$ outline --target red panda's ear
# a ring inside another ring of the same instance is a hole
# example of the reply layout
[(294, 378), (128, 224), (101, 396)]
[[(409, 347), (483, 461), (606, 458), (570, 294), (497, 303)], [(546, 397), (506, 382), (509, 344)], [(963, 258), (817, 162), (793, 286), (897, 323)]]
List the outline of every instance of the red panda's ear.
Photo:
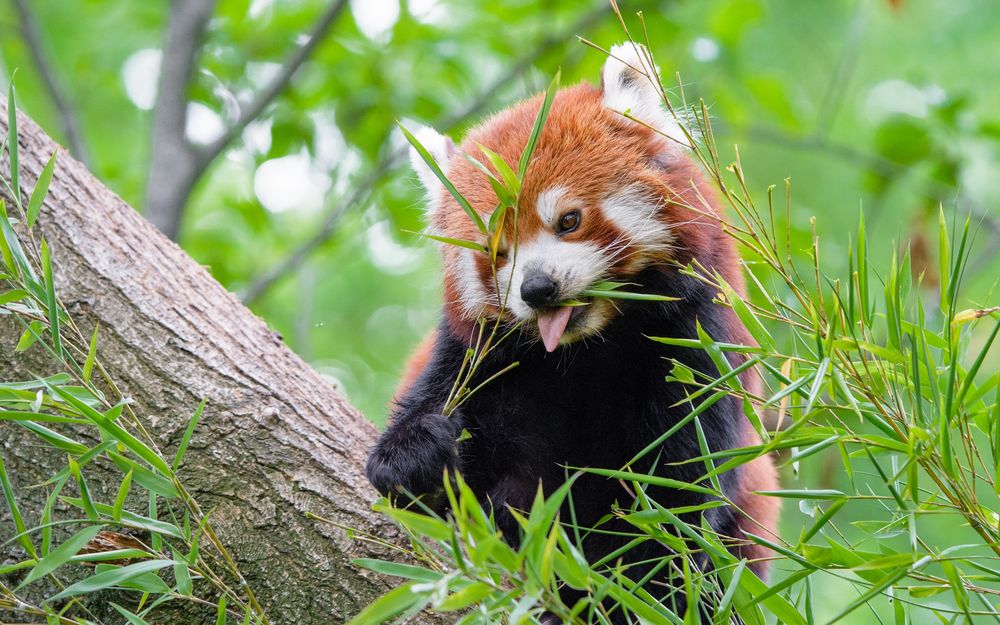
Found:
[[(439, 133), (432, 128), (424, 126), (417, 130), (414, 134), (418, 141), (429, 153), (437, 164), (446, 175), (448, 174), (448, 162), (456, 152), (456, 146), (450, 138)], [(410, 147), (410, 161), (427, 193), (428, 199), (427, 210), (429, 214), (434, 212), (440, 202), (441, 193), (444, 189), (443, 185), (415, 148)]]
[(602, 71), (602, 99), (604, 106), (618, 113), (626, 113), (657, 130), (668, 138), (671, 144), (685, 146), (689, 143), (676, 118), (663, 104), (661, 88), (658, 83), (660, 73), (647, 49), (642, 45), (628, 42), (611, 47), (608, 58)]

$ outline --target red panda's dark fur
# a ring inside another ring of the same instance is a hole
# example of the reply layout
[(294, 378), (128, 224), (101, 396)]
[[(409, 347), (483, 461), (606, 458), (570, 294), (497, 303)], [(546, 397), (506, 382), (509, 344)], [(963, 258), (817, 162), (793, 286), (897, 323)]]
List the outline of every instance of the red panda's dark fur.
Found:
[[(474, 320), (462, 309), (456, 248), (445, 246), (444, 307), (441, 325), (417, 349), (397, 393), (389, 425), (370, 456), (367, 472), (374, 485), (385, 494), (402, 488), (419, 495), (439, 491), (444, 468), (458, 469), (482, 500), (492, 505), (507, 540), (517, 543), (520, 529), (505, 509), (528, 509), (540, 481), (547, 493), (561, 485), (569, 467), (617, 468), (692, 410), (682, 400), (692, 389), (666, 380), (673, 359), (714, 378), (720, 373), (705, 352), (655, 343), (648, 336), (696, 338), (696, 321), (718, 342), (749, 344), (753, 341), (730, 308), (714, 302), (716, 291), (677, 270), (692, 261), (720, 274), (741, 294), (744, 287), (734, 243), (720, 228), (716, 198), (700, 169), (680, 149), (668, 148), (656, 133), (605, 108), (601, 89), (584, 84), (559, 91), (526, 177), (518, 225), (520, 238), (540, 227), (532, 202), (545, 187), (558, 181), (585, 203), (598, 204), (600, 195), (617, 184), (640, 183), (662, 199), (658, 218), (670, 225), (674, 244), (636, 273), (616, 264), (610, 277), (640, 284), (645, 291), (678, 297), (678, 302), (620, 302), (618, 312), (597, 338), (573, 342), (547, 354), (532, 334), (522, 331), (500, 346), (484, 365), (480, 381), (516, 360), (521, 364), (485, 386), (448, 419), (439, 416), (473, 335)], [(702, 516), (717, 532), (732, 539), (732, 552), (749, 560), (752, 571), (766, 577), (768, 550), (745, 540), (744, 531), (774, 539), (778, 509), (777, 500), (752, 493), (777, 488), (774, 463), (766, 456), (719, 476), (724, 490), (740, 510), (725, 506), (706, 510)], [(498, 114), (470, 133), (460, 149), (484, 160), (476, 144), (486, 145), (510, 163), (517, 163), (542, 100), (537, 96)], [(698, 417), (712, 451), (760, 444), (736, 397), (724, 397)], [(657, 474), (690, 483), (705, 473), (703, 463), (677, 464), (701, 454), (693, 425), (688, 423), (633, 469), (645, 472), (658, 457)], [(615, 481), (584, 474), (572, 489), (575, 514), (579, 524), (589, 526), (608, 514), (615, 503), (628, 508), (630, 493)], [(459, 156), (449, 161), (448, 176), (474, 207), (486, 214), (498, 201), (485, 176)], [(432, 226), (452, 238), (481, 239), (473, 223), (452, 198), (442, 192)], [(652, 487), (649, 496), (669, 507), (702, 503), (707, 497), (693, 492)], [(595, 212), (575, 236), (607, 246), (615, 229)], [(593, 561), (621, 546), (623, 540), (596, 533), (585, 541), (586, 556)], [(668, 549), (650, 540), (621, 559), (627, 564), (670, 554)], [(491, 278), (489, 258), (482, 253), (475, 264), (484, 284)], [(743, 384), (754, 391), (760, 386), (754, 371), (741, 375)], [(639, 579), (653, 568), (651, 564), (640, 564), (629, 574)], [(605, 529), (628, 531), (627, 524), (613, 519)], [(455, 440), (464, 427), (473, 437), (455, 446)], [(676, 586), (664, 568), (654, 579)], [(744, 360), (743, 354), (729, 353), (733, 366)]]

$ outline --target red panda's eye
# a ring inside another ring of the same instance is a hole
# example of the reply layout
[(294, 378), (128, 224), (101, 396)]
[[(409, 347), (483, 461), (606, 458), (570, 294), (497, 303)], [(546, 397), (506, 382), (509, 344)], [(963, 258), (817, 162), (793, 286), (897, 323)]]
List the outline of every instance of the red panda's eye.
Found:
[(573, 231), (578, 227), (581, 220), (579, 211), (572, 211), (563, 215), (559, 220), (558, 229), (559, 234), (564, 234)]

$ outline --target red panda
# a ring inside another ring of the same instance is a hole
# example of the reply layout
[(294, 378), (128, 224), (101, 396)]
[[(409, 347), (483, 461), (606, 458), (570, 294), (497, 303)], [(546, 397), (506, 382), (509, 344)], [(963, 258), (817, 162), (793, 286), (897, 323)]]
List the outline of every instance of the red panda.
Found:
[[(697, 322), (718, 342), (749, 344), (753, 341), (731, 309), (714, 301), (717, 293), (705, 283), (678, 270), (693, 261), (719, 274), (740, 293), (744, 286), (734, 242), (722, 231), (716, 197), (688, 152), (688, 140), (673, 115), (663, 108), (648, 55), (640, 45), (614, 46), (603, 69), (601, 85), (580, 84), (558, 91), (522, 184), (516, 224), (507, 219), (494, 275), (489, 253), (444, 244), (444, 318), (413, 359), (398, 392), (388, 425), (369, 457), (366, 474), (382, 494), (405, 490), (416, 495), (440, 492), (444, 468), (458, 471), (482, 500), (492, 506), (506, 539), (516, 544), (519, 528), (507, 509), (527, 510), (540, 482), (547, 493), (563, 484), (569, 467), (619, 468), (692, 411), (683, 382), (666, 380), (673, 359), (702, 374), (718, 378), (719, 371), (704, 351), (656, 343), (647, 337), (695, 338)], [(485, 219), (499, 201), (488, 179), (462, 153), (487, 163), (481, 144), (516, 166), (542, 103), (541, 94), (503, 110), (469, 132), (460, 146), (428, 129), (417, 135), (456, 187)], [(744, 531), (773, 537), (777, 528), (778, 500), (753, 493), (776, 488), (776, 469), (767, 456), (720, 475), (721, 487), (736, 507), (718, 506), (687, 517), (694, 524), (709, 523), (760, 576), (767, 576), (767, 550), (744, 539)], [(485, 379), (516, 360), (519, 365), (488, 383), (448, 418), (440, 416), (466, 352), (473, 345), (477, 318), (523, 325), (490, 355), (479, 378)], [(426, 189), (430, 231), (441, 236), (485, 243), (477, 227), (418, 156), (413, 163)], [(689, 422), (632, 468), (689, 483), (702, 477), (704, 464), (682, 462), (701, 455), (694, 425)], [(712, 452), (760, 443), (736, 397), (724, 397), (698, 416)], [(619, 482), (584, 473), (572, 488), (576, 523), (588, 528), (606, 516), (615, 504), (628, 508), (629, 495)], [(662, 302), (587, 299), (581, 293), (599, 281), (611, 279), (636, 285), (630, 289), (677, 298)], [(613, 531), (628, 531), (625, 523), (614, 519), (584, 541), (585, 554), (592, 562), (625, 544)], [(669, 550), (649, 540), (622, 557), (630, 576), (642, 579)], [(669, 507), (702, 504), (709, 498), (693, 491), (653, 488), (649, 496)], [(759, 382), (750, 370), (741, 377), (752, 390)], [(587, 306), (562, 306), (567, 300), (584, 300)], [(455, 443), (464, 428), (472, 438)], [(731, 352), (730, 361), (737, 365), (744, 357)]]

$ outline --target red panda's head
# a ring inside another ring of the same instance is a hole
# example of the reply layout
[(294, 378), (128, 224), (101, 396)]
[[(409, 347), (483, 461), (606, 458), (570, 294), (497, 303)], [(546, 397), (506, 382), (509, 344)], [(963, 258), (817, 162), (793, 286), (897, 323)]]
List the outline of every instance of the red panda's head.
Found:
[[(597, 334), (620, 312), (621, 304), (597, 298), (585, 306), (565, 307), (559, 303), (583, 299), (580, 293), (601, 280), (627, 281), (652, 265), (673, 260), (685, 262), (711, 244), (702, 210), (711, 212), (709, 193), (686, 152), (687, 141), (674, 116), (663, 107), (660, 90), (650, 77), (655, 75), (644, 49), (629, 43), (614, 47), (602, 71), (601, 87), (581, 84), (558, 91), (526, 173), (519, 198), (515, 249), (515, 219), (507, 218), (495, 278), (488, 253), (444, 244), (446, 306), (451, 320), (465, 320), (502, 315), (536, 327), (547, 349)], [(485, 220), (499, 201), (486, 176), (463, 157), (462, 152), (488, 164), (478, 145), (489, 147), (515, 169), (543, 100), (541, 94), (498, 113), (470, 131), (459, 146), (428, 128), (417, 134), (447, 176)], [(411, 160), (428, 192), (429, 231), (438, 236), (483, 242), (484, 236), (417, 155)]]

